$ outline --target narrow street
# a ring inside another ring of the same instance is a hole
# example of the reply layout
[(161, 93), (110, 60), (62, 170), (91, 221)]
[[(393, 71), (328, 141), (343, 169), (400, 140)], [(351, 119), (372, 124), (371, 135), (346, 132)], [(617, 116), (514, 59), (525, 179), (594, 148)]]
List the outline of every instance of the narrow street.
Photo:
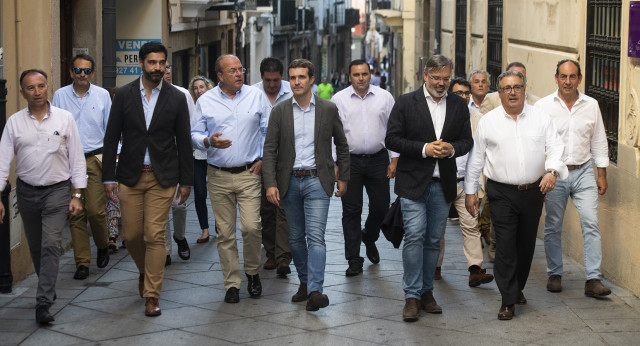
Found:
[(162, 316), (151, 318), (144, 315), (144, 300), (138, 297), (137, 283), (138, 273), (125, 248), (114, 254), (107, 269), (95, 268), (95, 246), (89, 279), (80, 282), (72, 278), (75, 269), (72, 250), (63, 255), (57, 286), (57, 300), (51, 308), (56, 320), (51, 326), (41, 327), (34, 320), (36, 274), (15, 285), (12, 294), (0, 295), (0, 345), (220, 345), (237, 344), (260, 345), (367, 345), (374, 344), (499, 345), (503, 344), (552, 345), (631, 345), (640, 343), (640, 299), (608, 282), (614, 292), (605, 300), (584, 297), (584, 266), (565, 257), (564, 292), (555, 294), (547, 292), (544, 249), (539, 239), (529, 281), (524, 292), (529, 304), (516, 307), (516, 317), (510, 321), (496, 320), (501, 298), (494, 282), (475, 288), (469, 288), (467, 267), (462, 248), (462, 238), (457, 222), (449, 220), (446, 232), (446, 252), (441, 281), (436, 281), (434, 295), (443, 309), (443, 315), (428, 315), (422, 312), (417, 323), (404, 323), (401, 316), (403, 305), (401, 250), (395, 249), (382, 235), (378, 243), (382, 260), (377, 266), (365, 259), (364, 275), (348, 278), (343, 274), (347, 266), (344, 256), (340, 199), (332, 198), (326, 239), (328, 254), (324, 289), (330, 300), (329, 307), (314, 313), (305, 312), (304, 303), (291, 303), (290, 299), (299, 286), (295, 272), (286, 279), (276, 277), (275, 271), (260, 271), (264, 295), (259, 299), (249, 299), (244, 281), (239, 305), (223, 303), (225, 293), (215, 240), (202, 244), (194, 243), (200, 233), (192, 197), (190, 201), (186, 235), (191, 247), (191, 259), (185, 262), (178, 258), (174, 244), (173, 264), (166, 268), (161, 300)]

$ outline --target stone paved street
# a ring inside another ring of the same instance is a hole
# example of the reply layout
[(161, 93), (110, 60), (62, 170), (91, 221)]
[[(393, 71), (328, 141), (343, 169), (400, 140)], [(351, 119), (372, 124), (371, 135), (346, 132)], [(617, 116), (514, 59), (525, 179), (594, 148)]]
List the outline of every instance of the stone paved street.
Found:
[(434, 295), (445, 312), (441, 315), (426, 315), (423, 311), (418, 322), (404, 323), (401, 316), (403, 305), (401, 250), (395, 249), (382, 236), (378, 243), (382, 260), (377, 266), (365, 259), (364, 275), (347, 278), (341, 227), (341, 207), (339, 199), (332, 198), (326, 239), (328, 252), (324, 291), (331, 298), (329, 307), (313, 313), (305, 312), (304, 303), (291, 303), (290, 298), (297, 291), (298, 281), (293, 264), (294, 274), (285, 279), (276, 277), (275, 271), (260, 271), (264, 295), (259, 299), (249, 299), (244, 281), (239, 305), (223, 303), (225, 293), (215, 239), (205, 244), (194, 243), (200, 233), (192, 198), (189, 202), (187, 237), (193, 254), (188, 262), (178, 258), (174, 244), (173, 264), (166, 269), (160, 304), (163, 314), (156, 318), (144, 317), (144, 299), (139, 298), (137, 290), (138, 273), (126, 249), (113, 254), (108, 268), (95, 268), (95, 246), (89, 279), (80, 282), (72, 278), (75, 269), (72, 250), (63, 255), (57, 286), (57, 300), (52, 308), (56, 320), (51, 326), (39, 327), (34, 318), (35, 274), (15, 285), (12, 294), (0, 295), (0, 345), (223, 345), (234, 344), (257, 345), (369, 345), (373, 344), (500, 345), (504, 344), (539, 345), (640, 345), (640, 300), (624, 290), (606, 282), (614, 291), (607, 300), (584, 297), (584, 267), (573, 260), (565, 258), (564, 292), (555, 294), (547, 292), (544, 249), (539, 239), (530, 277), (525, 292), (529, 305), (516, 306), (516, 317), (511, 321), (496, 320), (501, 298), (494, 282), (473, 289), (467, 285), (468, 274), (458, 222), (448, 222), (446, 234), (446, 252), (441, 281), (436, 281)]

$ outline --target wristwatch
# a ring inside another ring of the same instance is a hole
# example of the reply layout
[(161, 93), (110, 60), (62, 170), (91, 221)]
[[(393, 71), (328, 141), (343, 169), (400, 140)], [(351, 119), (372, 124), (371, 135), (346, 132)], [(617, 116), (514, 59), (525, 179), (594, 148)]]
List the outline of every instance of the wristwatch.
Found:
[(553, 176), (557, 178), (559, 175), (559, 173), (557, 171), (553, 170), (548, 170), (544, 173), (546, 174), (548, 173), (553, 175)]
[(74, 193), (73, 195), (72, 193), (72, 198), (77, 198), (81, 200), (83, 200), (83, 195), (80, 193)]

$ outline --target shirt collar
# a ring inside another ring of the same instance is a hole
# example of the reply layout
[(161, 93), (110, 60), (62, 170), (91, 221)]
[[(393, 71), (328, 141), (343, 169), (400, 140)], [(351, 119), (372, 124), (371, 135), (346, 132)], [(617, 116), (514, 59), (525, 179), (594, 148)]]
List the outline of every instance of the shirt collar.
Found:
[[(309, 107), (309, 109), (312, 104), (315, 108), (315, 97), (313, 93), (312, 93)], [(295, 98), (295, 97), (290, 98), (292, 99), (293, 104), (294, 104), (298, 106), (298, 108), (302, 109), (302, 108), (298, 103)]]
[[(161, 91), (162, 86), (164, 82), (164, 80), (163, 80), (152, 90), (156, 90)], [(139, 86), (141, 91), (144, 91), (144, 86), (142, 82), (142, 75), (139, 80)]]
[(376, 95), (375, 94), (374, 89), (374, 85), (370, 84), (367, 92), (365, 95), (365, 97), (360, 97), (359, 93), (358, 95), (357, 93), (353, 87), (353, 85), (349, 86), (351, 94), (351, 96), (356, 96), (359, 98), (363, 99), (370, 94)]
[(437, 104), (442, 101), (448, 96), (448, 92), (446, 90), (439, 102), (436, 102), (432, 96), (428, 91), (426, 87), (426, 83), (424, 83), (423, 86), (423, 91), (426, 99), (429, 100), (430, 100)]
[[(73, 87), (74, 82), (73, 84), (72, 82), (72, 86), (71, 88), (73, 95), (74, 95), (79, 98), (81, 97), (78, 95)], [(93, 84), (90, 84), (90, 86), (85, 95), (86, 96), (90, 94), (93, 87)]]
[[(578, 94), (578, 98), (576, 101), (574, 105), (579, 103), (585, 100), (586, 99), (586, 95), (579, 90), (577, 90)], [(554, 94), (554, 100), (557, 100), (564, 103), (564, 101), (560, 98), (559, 94), (559, 90), (558, 88)]]
[[(52, 108), (51, 102), (49, 101), (47, 101), (47, 112), (44, 117), (43, 119), (44, 119), (48, 118), (51, 114)], [(31, 112), (30, 111), (29, 107), (27, 106), (26, 110), (28, 115), (33, 118), (35, 118)]]
[[(531, 107), (531, 106), (527, 104), (526, 105), (526, 101), (525, 104), (521, 113), (519, 114), (518, 114), (516, 118), (518, 118), (526, 116), (529, 107)], [(510, 118), (508, 119), (512, 119), (511, 115), (508, 114), (504, 108), (505, 107), (502, 107), (503, 113), (504, 116)]]

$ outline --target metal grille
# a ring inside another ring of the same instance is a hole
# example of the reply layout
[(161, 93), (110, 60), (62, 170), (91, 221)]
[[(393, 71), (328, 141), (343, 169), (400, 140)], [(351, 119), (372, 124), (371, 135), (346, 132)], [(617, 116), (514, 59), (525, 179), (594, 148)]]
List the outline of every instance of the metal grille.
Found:
[(621, 33), (621, 14), (622, 0), (589, 0), (587, 6), (587, 44), (585, 80), (586, 94), (596, 99), (599, 103), (602, 114), (609, 146), (609, 158), (612, 163), (617, 163), (618, 153), (619, 96), (619, 84)]
[(490, 87), (491, 91), (495, 91), (498, 87), (497, 82), (497, 78), (502, 71), (502, 42), (503, 20), (503, 0), (489, 0), (488, 7), (488, 11), (487, 60), (487, 71), (491, 74)]
[(454, 65), (455, 75), (464, 78), (466, 77), (466, 37), (467, 15), (467, 0), (456, 0), (456, 20), (455, 43), (455, 58)]

